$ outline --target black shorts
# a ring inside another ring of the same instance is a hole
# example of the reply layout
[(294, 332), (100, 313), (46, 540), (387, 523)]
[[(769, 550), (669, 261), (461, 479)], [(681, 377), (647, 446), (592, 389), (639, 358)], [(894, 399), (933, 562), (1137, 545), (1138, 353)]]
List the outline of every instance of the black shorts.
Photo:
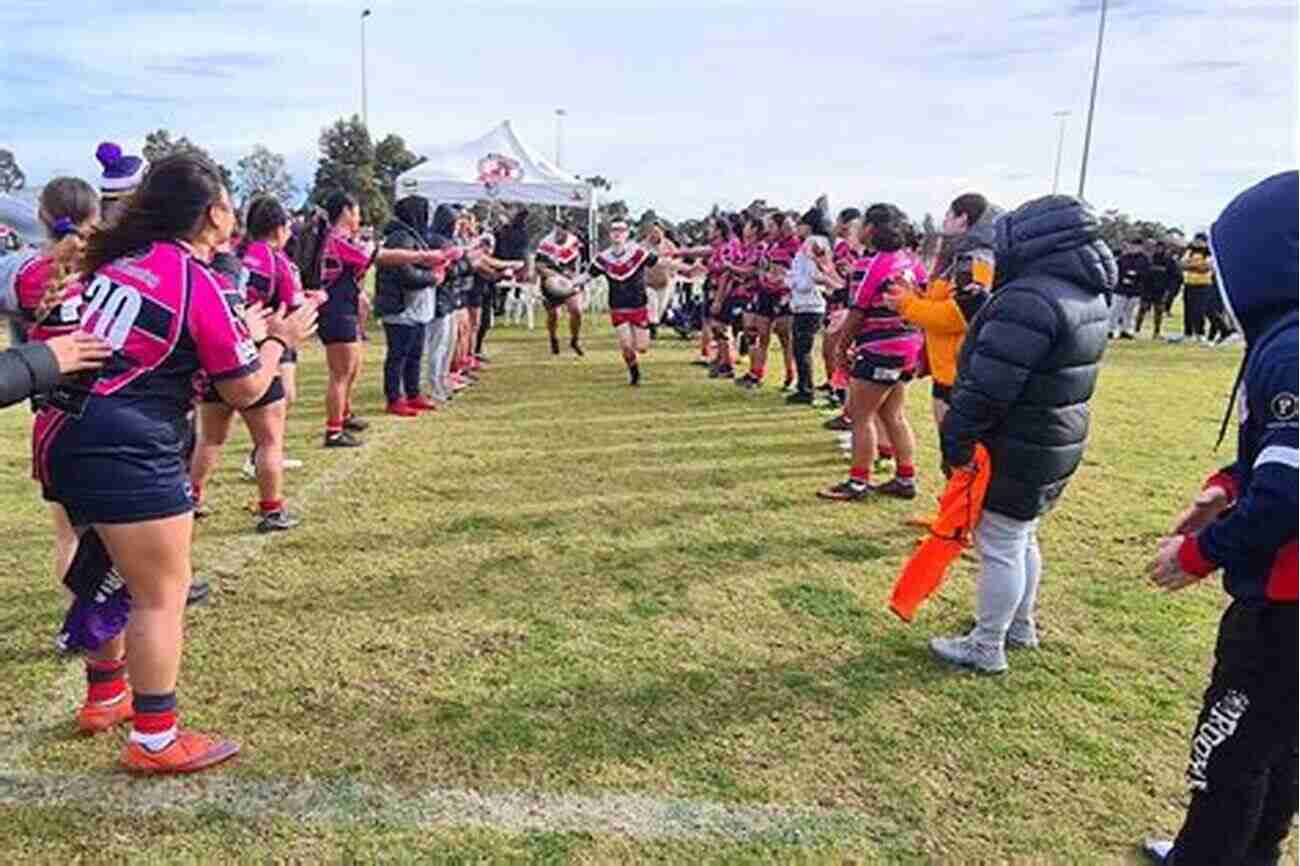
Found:
[(553, 295), (543, 290), (540, 294), (544, 307), (549, 310), (556, 309), (562, 307), (572, 298), (576, 297), (578, 292), (565, 297), (561, 297)]
[(482, 307), (484, 302), (484, 294), (481, 288), (475, 287), (466, 291), (463, 297), (463, 306), (467, 308), (476, 309)]
[[(243, 408), (250, 409), (261, 408), (284, 399), (286, 395), (281, 378), (277, 375), (272, 381), (266, 392), (255, 403)], [(223, 400), (213, 384), (209, 382), (200, 398), (202, 403), (211, 404), (225, 404)]]
[(908, 382), (913, 378), (915, 370), (905, 365), (904, 359), (898, 356), (873, 353), (868, 348), (859, 348), (851, 370), (852, 378), (862, 381), (887, 386)]
[(359, 317), (351, 315), (331, 315), (319, 318), (318, 327), (318, 336), (321, 342), (327, 345), (341, 343), (355, 343), (360, 341)]
[(298, 360), (298, 351), (295, 349), (289, 349), (285, 348), (279, 363), (282, 365), (291, 364), (296, 364)]
[(792, 315), (790, 305), (790, 296), (762, 293), (753, 299), (750, 309), (751, 314), (768, 319), (774, 319)]
[(719, 313), (713, 320), (725, 325), (735, 325), (741, 322), (751, 299), (732, 296), (722, 302)]
[(942, 401), (946, 404), (950, 404), (951, 400), (952, 386), (948, 385), (942, 385), (933, 381), (931, 390), (933, 399)]

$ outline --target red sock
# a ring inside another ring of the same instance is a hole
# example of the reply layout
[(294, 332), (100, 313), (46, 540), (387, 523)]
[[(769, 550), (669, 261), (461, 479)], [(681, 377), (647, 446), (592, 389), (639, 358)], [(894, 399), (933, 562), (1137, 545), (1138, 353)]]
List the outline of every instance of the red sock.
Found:
[(337, 433), (343, 431), (343, 420), (345, 416), (340, 416), (336, 418), (328, 418), (326, 428), (327, 433)]
[(262, 514), (267, 514), (277, 512), (283, 510), (283, 500), (278, 499), (272, 500), (263, 500), (259, 501), (259, 508)]
[(174, 692), (163, 694), (143, 694), (138, 692), (134, 695), (133, 704), (134, 715), (133, 722), (133, 739), (140, 738), (151, 748), (167, 746), (167, 741), (148, 743), (152, 739), (163, 739), (158, 735), (164, 735), (176, 728), (178, 719), (176, 700)]
[(853, 466), (850, 471), (850, 480), (866, 484), (869, 480), (870, 468), (862, 466)]
[(890, 445), (883, 444), (878, 446), (878, 454), (880, 458), (886, 459), (890, 459), (894, 457), (894, 448)]
[(126, 668), (124, 659), (108, 660), (86, 659), (86, 672), (88, 688), (87, 693), (87, 703), (97, 703), (110, 701), (124, 694), (126, 690)]
[(896, 476), (900, 478), (910, 480), (915, 478), (915, 468), (913, 464), (899, 462), (896, 467)]
[(201, 486), (191, 484), (191, 494), (192, 502), (196, 505), (202, 503), (203, 499), (202, 490)]
[(761, 381), (764, 377), (765, 373), (765, 368), (751, 366), (750, 374), (756, 379)]

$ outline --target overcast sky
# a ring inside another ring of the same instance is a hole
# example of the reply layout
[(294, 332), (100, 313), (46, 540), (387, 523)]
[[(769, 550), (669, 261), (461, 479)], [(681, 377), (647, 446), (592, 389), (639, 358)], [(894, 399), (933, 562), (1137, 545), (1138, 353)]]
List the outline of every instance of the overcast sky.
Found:
[[(60, 173), (95, 176), (94, 147), (111, 138), (137, 153), (146, 132), (161, 126), (188, 136), (230, 166), (256, 142), (285, 154), (299, 183), (310, 180), (320, 128), (360, 109), (360, 10), (368, 5), (369, 115), (376, 137), (397, 131), (418, 153), (475, 137), (507, 117), (531, 147), (554, 156), (556, 107), (567, 109), (562, 163), (571, 171), (608, 176), (635, 210), (649, 205), (673, 219), (697, 215), (715, 203), (741, 207), (755, 197), (801, 209), (825, 191), (834, 207), (890, 199), (914, 214), (941, 213), (953, 195), (974, 188), (1011, 207), (1050, 190), (1057, 132), (1054, 110), (1069, 110), (1062, 189), (1077, 188), (1099, 0), (822, 2), (811, 12), (803, 3), (617, 2), (441, 4), (424, 0), (116, 1), (3, 0), (0, 14), (0, 146), (11, 148), (34, 185)], [(1197, 229), (1207, 223), (1238, 190), (1297, 161), (1297, 28), (1295, 3), (1111, 0), (1086, 197), (1095, 204)]]

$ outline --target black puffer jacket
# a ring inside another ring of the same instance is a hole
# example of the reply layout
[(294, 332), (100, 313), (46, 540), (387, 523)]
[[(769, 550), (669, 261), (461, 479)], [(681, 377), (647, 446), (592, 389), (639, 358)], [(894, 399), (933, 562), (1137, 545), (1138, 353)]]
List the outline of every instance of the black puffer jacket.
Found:
[(1091, 208), (1071, 196), (1050, 196), (1027, 203), (996, 223), (997, 284), (992, 298), (970, 324), (960, 355), (950, 408), (941, 428), (943, 458), (952, 467), (970, 463), (975, 442), (983, 442), (990, 452), (993, 475), (984, 505), (988, 510), (1020, 520), (1030, 520), (1051, 509), (1082, 459), (1089, 427), (1089, 407), (1107, 340), (1108, 310), (1102, 294), (1115, 288), (1117, 273), (1115, 257), (1100, 237), (1100, 223)]

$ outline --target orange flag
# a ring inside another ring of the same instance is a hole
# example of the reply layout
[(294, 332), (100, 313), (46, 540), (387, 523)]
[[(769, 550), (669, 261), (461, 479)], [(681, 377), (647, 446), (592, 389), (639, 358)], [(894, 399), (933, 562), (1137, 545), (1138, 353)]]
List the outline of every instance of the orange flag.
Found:
[(944, 580), (949, 566), (969, 544), (974, 527), (978, 522), (991, 476), (991, 464), (987, 449), (977, 442), (971, 466), (954, 470), (940, 499), (938, 516), (929, 526), (929, 536), (923, 540), (906, 564), (895, 585), (890, 602), (890, 609), (904, 621), (911, 622), (921, 604), (938, 589)]

